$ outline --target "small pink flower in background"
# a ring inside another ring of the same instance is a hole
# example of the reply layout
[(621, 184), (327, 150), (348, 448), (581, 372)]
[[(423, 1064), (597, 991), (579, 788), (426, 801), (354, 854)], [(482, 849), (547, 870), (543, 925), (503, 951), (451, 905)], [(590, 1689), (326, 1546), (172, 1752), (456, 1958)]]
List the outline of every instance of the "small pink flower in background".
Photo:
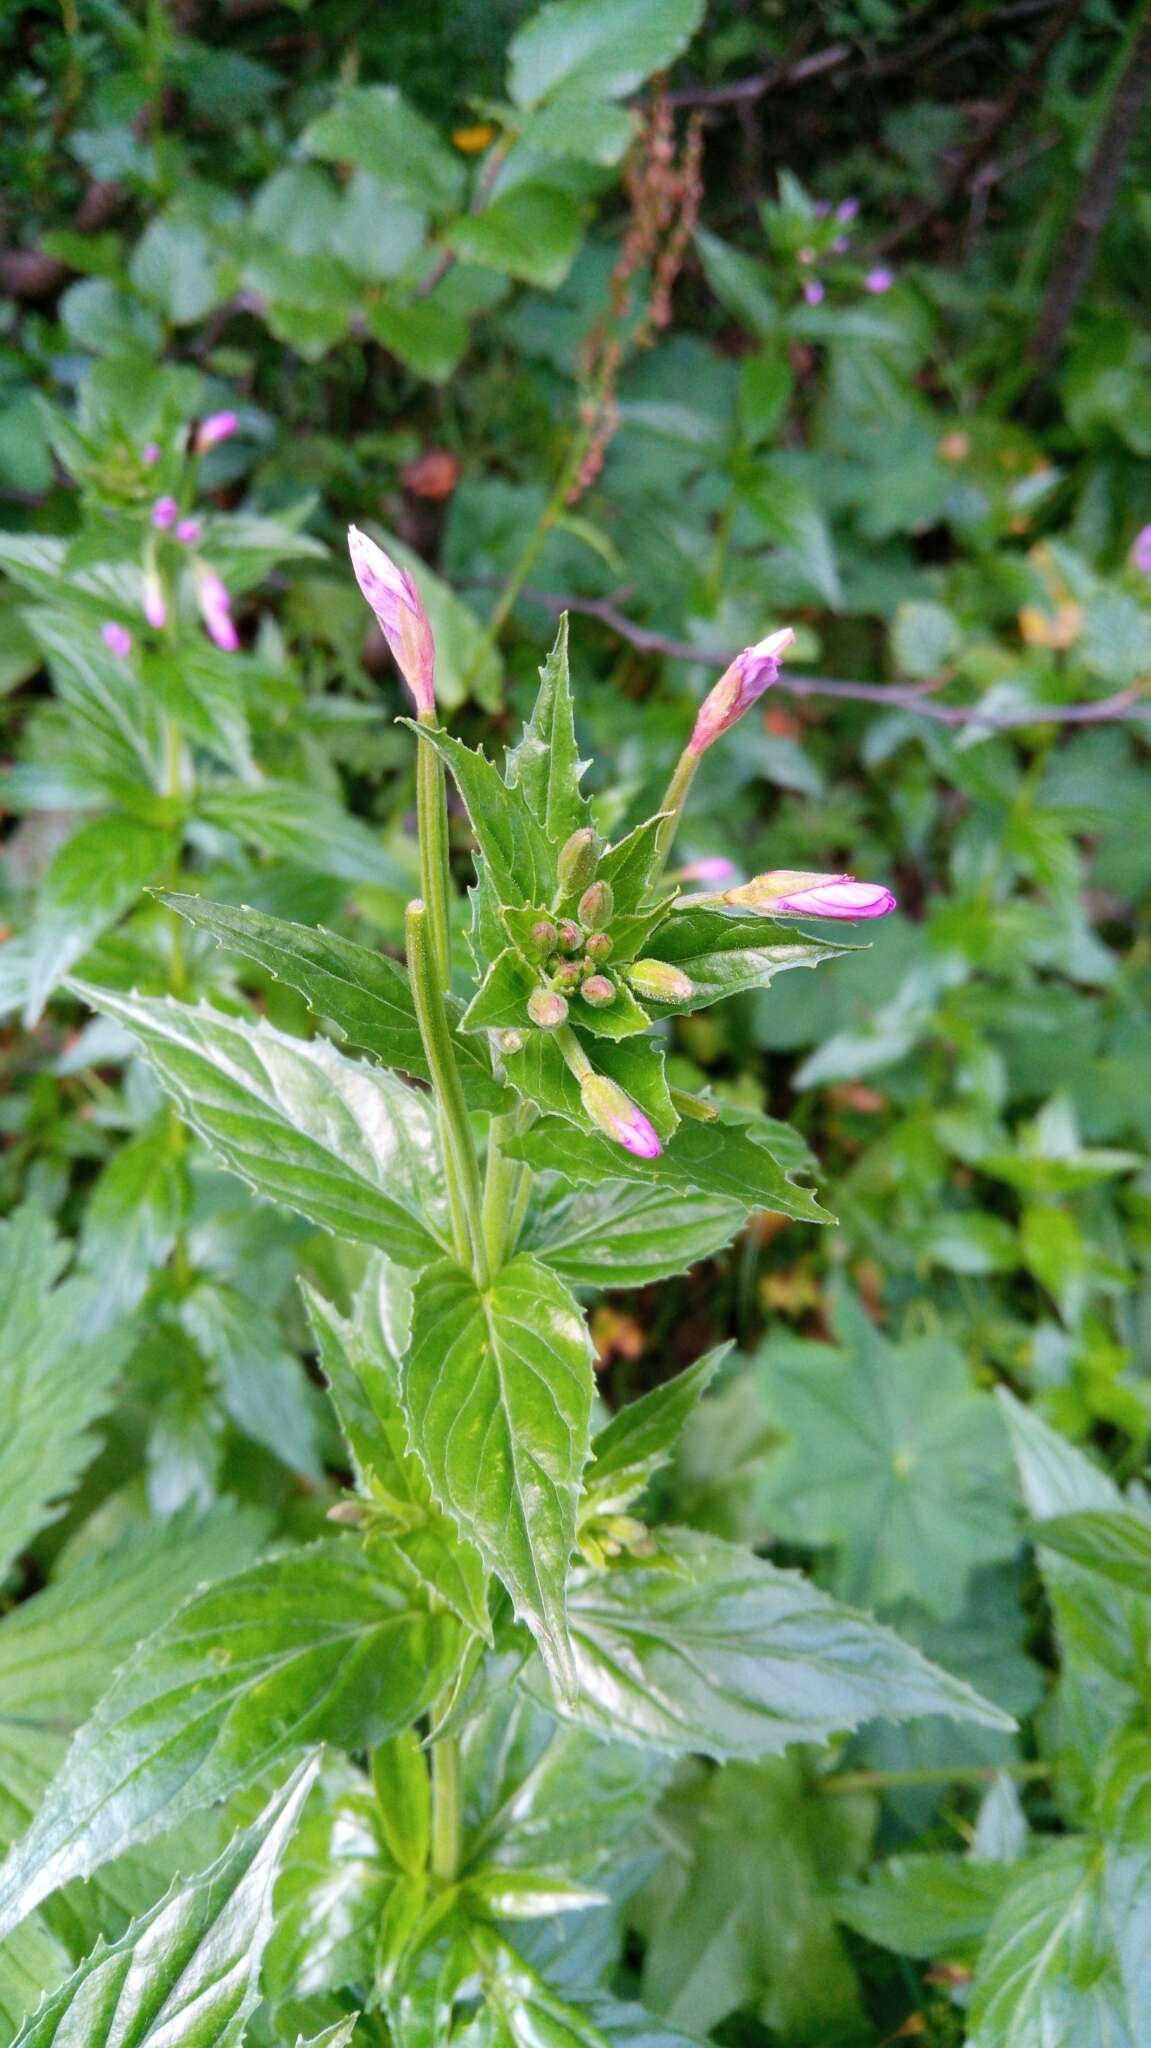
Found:
[(863, 280), (865, 289), (872, 294), (882, 294), (890, 290), (895, 282), (895, 275), (888, 267), (878, 266), (868, 271)]
[(606, 1076), (593, 1073), (587, 1075), (581, 1083), (581, 1097), (587, 1113), (605, 1134), (634, 1156), (650, 1160), (660, 1156), (662, 1148), (655, 1130), (644, 1114), (625, 1092)]
[(724, 902), (771, 915), (792, 915), (853, 922), (886, 916), (896, 908), (896, 899), (884, 885), (857, 881), (853, 876), (784, 871), (773, 871), (754, 878), (750, 883), (725, 893)]
[(426, 720), (435, 716), (435, 648), (431, 627), (413, 579), (377, 544), (353, 525), (348, 532), (349, 551), (358, 586), (374, 613), (390, 651), (413, 696), (419, 717)]
[(238, 417), (235, 411), (228, 409), (208, 416), (198, 425), (194, 440), (194, 453), (201, 455), (230, 438), (237, 431)]
[(794, 642), (794, 631), (783, 627), (740, 653), (715, 685), (701, 707), (688, 746), (689, 753), (699, 756), (736, 722), (753, 703), (779, 678), (779, 659)]
[(1131, 548), (1129, 557), (1132, 567), (1144, 574), (1151, 574), (1151, 525), (1146, 525), (1137, 534)]
[(150, 567), (145, 570), (144, 579), (143, 610), (149, 626), (158, 631), (164, 628), (167, 622), (167, 607), (162, 584), (159, 576), (155, 569)]
[(150, 516), (152, 527), (159, 531), (165, 531), (172, 527), (178, 517), (179, 508), (176, 499), (171, 496), (162, 496), (153, 504)]
[(854, 197), (849, 197), (838, 204), (835, 210), (836, 218), (842, 222), (850, 222), (858, 216), (860, 205), (858, 198)]
[(816, 279), (806, 280), (803, 286), (803, 297), (809, 307), (816, 307), (821, 303), (825, 295), (825, 289), (822, 283)]
[(235, 652), (239, 645), (238, 635), (231, 615), (229, 594), (223, 582), (213, 569), (201, 562), (196, 564), (197, 599), (204, 624), (212, 640), (222, 651)]
[(712, 856), (699, 859), (684, 866), (669, 876), (668, 880), (708, 883), (719, 885), (732, 880), (736, 871), (734, 863), (726, 857)]
[(850, 241), (848, 236), (844, 235), (836, 238), (833, 242), (831, 246), (833, 253), (839, 255), (846, 253), (850, 246)]
[(814, 250), (809, 247), (803, 247), (798, 252), (798, 260), (801, 265), (810, 266), (816, 262), (816, 254)]
[(142, 459), (145, 466), (150, 467), (160, 460), (162, 451), (159, 444), (154, 441), (149, 441), (145, 446), (142, 452)]
[(191, 517), (179, 521), (175, 528), (175, 539), (183, 545), (192, 545), (198, 542), (202, 536), (202, 523), (198, 518)]
[(131, 631), (117, 621), (106, 621), (101, 628), (101, 637), (105, 646), (118, 660), (127, 660), (131, 653), (133, 642)]

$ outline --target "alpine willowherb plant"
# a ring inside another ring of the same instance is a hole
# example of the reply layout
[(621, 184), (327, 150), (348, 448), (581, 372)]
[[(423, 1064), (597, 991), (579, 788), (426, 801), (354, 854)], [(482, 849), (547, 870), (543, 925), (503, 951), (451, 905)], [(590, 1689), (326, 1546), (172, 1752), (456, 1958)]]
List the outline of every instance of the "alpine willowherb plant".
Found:
[[(484, 2042), (622, 2042), (648, 2019), (611, 1995), (619, 1916), (675, 1758), (741, 1759), (828, 1742), (872, 1718), (939, 1714), (996, 1727), (1009, 1718), (884, 1627), (738, 1545), (643, 1518), (644, 1497), (722, 1361), (716, 1351), (608, 1419), (599, 1418), (582, 1289), (655, 1282), (718, 1250), (762, 1209), (821, 1225), (831, 1220), (802, 1181), (803, 1143), (782, 1123), (672, 1086), (665, 1067), (666, 1021), (843, 950), (771, 915), (868, 916), (893, 907), (886, 892), (836, 876), (787, 875), (685, 902), (666, 865), (696, 760), (771, 680), (785, 633), (747, 652), (707, 700), (660, 811), (606, 844), (581, 784), (564, 624), (543, 670), (533, 713), (500, 770), (437, 722), (432, 635), (414, 584), (359, 535), (355, 569), (415, 696), (422, 889), (406, 913), (407, 966), (327, 931), (185, 893), (163, 893), (169, 912), (292, 986), (339, 1037), (300, 1038), (212, 1007), (74, 982), (75, 990), (137, 1040), (183, 1117), (255, 1192), (310, 1219), (338, 1240), (337, 1296), (304, 1290), (350, 1483), (323, 1539), (237, 1560), (185, 1593), (114, 1674), (0, 1873), (0, 1933), (55, 1893), (220, 1805), (237, 1818), (319, 1745), (326, 1753), (183, 1898), (196, 1928), (226, 1884), (247, 1901), (273, 1841), (286, 1860), (283, 1915), (269, 1946), (265, 1986), (285, 2032), (295, 2011), (364, 2041), (439, 2042), (474, 2015)], [(21, 2041), (57, 2042), (113, 1967), (128, 1973), (154, 1922), (142, 1920), (109, 1955), (92, 1954)], [(445, 768), (472, 823), (475, 871), (467, 927), (449, 877)], [(571, 1947), (559, 1932), (563, 1916), (581, 1915), (590, 1938)], [(304, 1800), (299, 1849), (283, 1846), (285, 1819)]]

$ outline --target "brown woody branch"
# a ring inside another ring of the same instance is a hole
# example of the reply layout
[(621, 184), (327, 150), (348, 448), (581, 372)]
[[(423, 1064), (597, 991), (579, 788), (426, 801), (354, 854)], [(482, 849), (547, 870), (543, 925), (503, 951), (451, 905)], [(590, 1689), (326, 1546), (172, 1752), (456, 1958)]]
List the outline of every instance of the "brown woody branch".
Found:
[[(1083, 726), (1108, 723), (1130, 717), (1139, 722), (1151, 721), (1151, 705), (1140, 682), (1099, 700), (994, 711), (939, 703), (934, 695), (951, 680), (947, 676), (912, 685), (858, 682), (819, 676), (797, 676), (788, 669), (775, 687), (798, 699), (833, 699), (873, 703), (888, 709), (903, 710), (948, 728), (983, 727), (989, 730), (1006, 730), (1044, 724)], [(697, 645), (668, 637), (634, 622), (611, 601), (525, 588), (520, 597), (556, 617), (565, 611), (594, 619), (639, 651), (724, 669), (739, 650)]]

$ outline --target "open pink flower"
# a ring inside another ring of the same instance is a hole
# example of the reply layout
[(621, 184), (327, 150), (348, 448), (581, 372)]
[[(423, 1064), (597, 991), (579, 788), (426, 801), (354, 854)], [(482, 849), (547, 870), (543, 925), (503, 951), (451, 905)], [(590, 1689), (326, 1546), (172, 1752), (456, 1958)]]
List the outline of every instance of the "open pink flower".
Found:
[(354, 572), (362, 593), (374, 613), (392, 655), (412, 694), (420, 719), (435, 718), (435, 647), (431, 627), (413, 579), (375, 542), (353, 525), (348, 532), (348, 546)]
[(226, 409), (205, 417), (197, 428), (193, 444), (195, 454), (201, 455), (230, 438), (236, 431), (238, 424), (238, 416), (234, 410)]
[(156, 531), (165, 531), (172, 527), (178, 517), (179, 509), (177, 501), (173, 496), (165, 495), (156, 500), (152, 507), (150, 516), (151, 524)]
[(607, 1136), (634, 1156), (649, 1160), (659, 1157), (662, 1149), (658, 1136), (649, 1120), (625, 1092), (606, 1076), (590, 1072), (581, 1083), (581, 1097), (587, 1113)]
[(688, 746), (688, 753), (699, 756), (736, 722), (753, 703), (778, 679), (780, 658), (795, 641), (791, 628), (782, 628), (740, 653), (715, 685), (701, 707)]
[(886, 916), (896, 908), (896, 899), (884, 885), (858, 881), (852, 876), (775, 870), (761, 875), (742, 887), (725, 892), (723, 902), (771, 915), (791, 915), (852, 922)]
[(825, 289), (822, 283), (817, 279), (809, 279), (803, 284), (802, 291), (805, 302), (810, 307), (816, 307), (821, 303), (825, 295)]
[(175, 530), (175, 537), (178, 542), (184, 545), (192, 545), (198, 542), (202, 536), (202, 523), (198, 518), (191, 517), (178, 521)]
[(101, 637), (105, 646), (118, 660), (127, 660), (131, 653), (133, 642), (132, 635), (128, 628), (116, 621), (108, 620), (101, 626)]
[(160, 460), (162, 451), (160, 445), (154, 441), (150, 441), (143, 446), (142, 459), (145, 466), (149, 467), (153, 466)]
[(239, 639), (231, 614), (229, 592), (218, 574), (202, 561), (196, 564), (196, 587), (198, 604), (205, 627), (216, 646), (227, 652), (236, 652), (239, 646)]
[(895, 282), (895, 273), (885, 266), (876, 266), (868, 271), (863, 280), (865, 289), (869, 292), (878, 295), (889, 291)]

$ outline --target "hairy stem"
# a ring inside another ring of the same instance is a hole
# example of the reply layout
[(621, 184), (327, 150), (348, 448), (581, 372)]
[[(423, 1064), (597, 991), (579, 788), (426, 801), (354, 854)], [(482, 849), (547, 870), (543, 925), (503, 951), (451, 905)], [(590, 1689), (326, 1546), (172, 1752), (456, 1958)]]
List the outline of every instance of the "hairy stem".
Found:
[(459, 1874), (462, 1840), (462, 1806), (460, 1760), (458, 1742), (454, 1736), (446, 1735), (435, 1742), (431, 1749), (432, 1811), (430, 1863), (433, 1876), (444, 1884), (452, 1884)]
[(1054, 1765), (1042, 1762), (1019, 1762), (993, 1766), (965, 1765), (851, 1771), (835, 1774), (821, 1781), (817, 1788), (820, 1794), (828, 1796), (848, 1796), (859, 1793), (944, 1784), (980, 1786), (992, 1783), (1001, 1772), (1020, 1782), (1040, 1781), (1051, 1776)]
[(487, 1285), (488, 1269), (481, 1226), (482, 1186), (475, 1146), (454, 1054), (443, 997), (433, 958), (429, 915), (425, 904), (417, 898), (407, 906), (405, 925), (408, 965), (418, 1023), (440, 1113), (446, 1175), (456, 1251), (462, 1262), (470, 1264), (479, 1285)]
[(514, 1242), (512, 1227), (523, 1168), (515, 1161), (505, 1157), (502, 1146), (518, 1127), (517, 1115), (515, 1111), (493, 1118), (490, 1126), (486, 1164), (482, 1219), (483, 1236), (489, 1265), (493, 1273), (499, 1272)]
[(686, 747), (677, 763), (658, 809), (665, 814), (658, 833), (656, 859), (651, 878), (654, 887), (667, 861), (695, 775), (700, 757)]
[[(451, 977), (450, 903), (451, 899), (445, 771), (442, 762), (432, 745), (420, 744), (417, 751), (417, 816), (423, 898), (427, 908), (435, 967), (442, 988), (449, 988)], [(420, 723), (431, 723), (430, 718), (423, 718)]]

